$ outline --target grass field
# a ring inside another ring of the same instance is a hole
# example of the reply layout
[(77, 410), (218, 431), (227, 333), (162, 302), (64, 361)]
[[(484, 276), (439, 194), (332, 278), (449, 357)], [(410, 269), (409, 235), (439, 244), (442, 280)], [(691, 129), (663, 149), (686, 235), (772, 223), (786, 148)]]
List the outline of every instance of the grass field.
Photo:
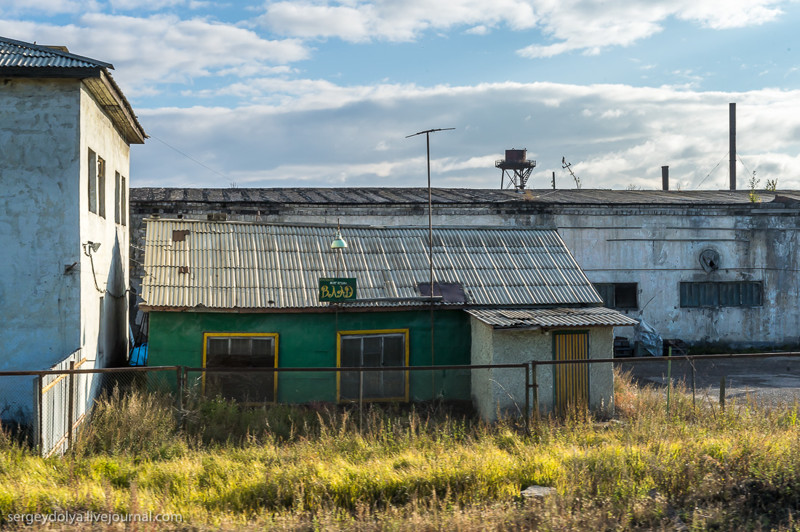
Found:
[[(41, 459), (6, 436), (0, 436), (0, 522), (9, 527), (14, 514), (68, 512), (181, 514), (183, 522), (83, 525), (83, 529), (156, 530), (242, 530), (256, 528), (299, 530), (587, 530), (675, 530), (800, 530), (800, 430), (797, 403), (763, 408), (743, 402), (729, 404), (724, 412), (709, 404), (694, 410), (690, 396), (680, 389), (672, 392), (671, 411), (667, 416), (663, 390), (636, 387), (627, 375), (616, 375), (616, 418), (600, 421), (585, 415), (534, 422), (529, 435), (513, 420), (487, 425), (439, 406), (370, 408), (359, 431), (358, 414), (332, 406), (245, 408), (218, 399), (197, 404), (179, 430), (170, 398), (138, 393), (110, 396), (96, 406), (93, 420), (71, 452), (63, 458)], [(534, 485), (554, 487), (554, 494), (534, 501), (520, 496), (521, 489)], [(55, 523), (49, 529), (69, 528)]]

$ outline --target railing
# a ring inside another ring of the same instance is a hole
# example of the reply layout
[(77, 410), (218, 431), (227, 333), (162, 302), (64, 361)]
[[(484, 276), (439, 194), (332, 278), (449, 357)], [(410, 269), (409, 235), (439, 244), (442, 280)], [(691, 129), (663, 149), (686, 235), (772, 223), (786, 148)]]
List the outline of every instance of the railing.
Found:
[[(50, 370), (23, 372), (0, 372), (0, 389), (4, 388), (5, 379), (32, 376), (35, 413), (32, 444), (45, 456), (64, 453), (74, 443), (77, 429), (87, 420), (96, 396), (115, 388), (165, 392), (173, 397), (178, 421), (203, 398), (220, 398), (246, 405), (276, 403), (337, 403), (357, 406), (360, 420), (367, 402), (416, 402), (457, 401), (472, 404), (484, 419), (492, 420), (503, 414), (523, 418), (525, 427), (555, 406), (540, 401), (541, 389), (553, 389), (553, 371), (546, 370), (565, 364), (575, 367), (594, 364), (623, 365), (631, 368), (644, 364), (665, 369), (655, 380), (663, 383), (669, 410), (671, 381), (681, 378), (691, 390), (694, 404), (698, 376), (703, 378), (699, 388), (709, 389), (709, 374), (719, 379), (719, 405), (724, 409), (726, 396), (737, 390), (739, 376), (730, 373), (735, 367), (720, 367), (721, 361), (735, 361), (738, 365), (744, 359), (798, 358), (800, 352), (704, 355), (688, 355), (665, 357), (613, 358), (561, 361), (548, 360), (507, 364), (422, 366), (404, 367), (237, 368), (205, 368), (178, 366), (109, 368), (101, 369), (85, 368), (86, 363), (79, 350)], [(797, 374), (796, 388), (800, 391), (800, 368), (794, 367)]]

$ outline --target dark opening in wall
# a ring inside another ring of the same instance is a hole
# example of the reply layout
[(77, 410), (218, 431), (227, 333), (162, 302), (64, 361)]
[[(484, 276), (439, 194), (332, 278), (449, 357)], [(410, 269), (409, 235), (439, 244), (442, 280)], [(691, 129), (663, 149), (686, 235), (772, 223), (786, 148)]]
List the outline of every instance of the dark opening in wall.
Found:
[(618, 309), (638, 309), (638, 283), (598, 283), (594, 285), (604, 302), (605, 307)]

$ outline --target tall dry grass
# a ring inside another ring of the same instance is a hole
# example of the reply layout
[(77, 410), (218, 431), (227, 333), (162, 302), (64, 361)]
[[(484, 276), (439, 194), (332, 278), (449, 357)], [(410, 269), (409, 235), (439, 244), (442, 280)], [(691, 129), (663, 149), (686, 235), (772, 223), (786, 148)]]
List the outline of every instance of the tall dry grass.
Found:
[[(491, 425), (440, 409), (369, 408), (361, 421), (356, 411), (330, 406), (248, 408), (220, 399), (195, 403), (187, 412), (178, 412), (168, 397), (115, 393), (101, 401), (80, 444), (65, 458), (44, 460), (0, 443), (0, 518), (23, 510), (51, 511), (57, 508), (181, 513), (187, 521), (202, 529), (245, 529), (249, 528), (362, 530), (673, 529), (683, 524), (693, 529), (796, 529), (800, 506), (800, 432), (797, 403), (765, 407), (743, 401), (730, 403), (725, 411), (708, 402), (693, 406), (690, 395), (678, 385), (672, 392), (668, 413), (663, 389), (636, 386), (627, 374), (616, 375), (616, 419), (601, 422), (583, 414), (538, 422), (527, 435), (514, 419)], [(555, 495), (533, 503), (520, 496), (521, 490), (533, 484), (554, 487)]]

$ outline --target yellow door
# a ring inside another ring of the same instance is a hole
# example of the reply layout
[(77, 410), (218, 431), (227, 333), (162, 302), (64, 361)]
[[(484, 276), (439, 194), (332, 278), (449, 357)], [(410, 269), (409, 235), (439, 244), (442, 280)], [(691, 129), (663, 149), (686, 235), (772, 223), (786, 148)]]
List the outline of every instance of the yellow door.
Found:
[[(556, 364), (554, 368), (554, 387), (556, 412), (563, 415), (573, 410), (585, 409), (588, 405), (589, 380), (588, 375), (588, 364)], [(554, 359), (558, 361), (567, 360), (583, 360), (588, 359), (588, 332), (568, 333), (556, 332), (554, 336)]]

